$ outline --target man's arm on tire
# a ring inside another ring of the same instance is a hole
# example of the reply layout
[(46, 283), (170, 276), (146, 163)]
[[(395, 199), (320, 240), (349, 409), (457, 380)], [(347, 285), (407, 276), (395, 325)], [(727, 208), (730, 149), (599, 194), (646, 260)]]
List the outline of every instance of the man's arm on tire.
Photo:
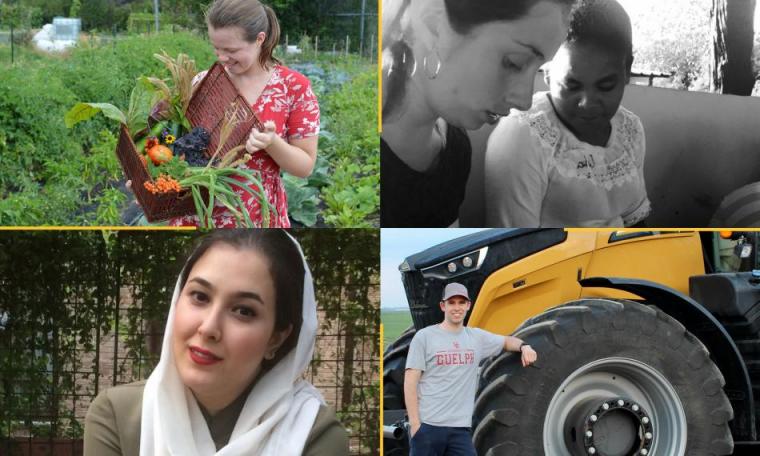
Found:
[(516, 337), (507, 335), (503, 337), (505, 337), (504, 350), (512, 352), (520, 352), (520, 346), (524, 343), (521, 339)]
[(516, 337), (507, 335), (509, 336), (505, 336), (504, 349), (508, 351), (521, 353), (521, 360), (523, 367), (527, 367), (535, 362), (537, 358), (537, 354), (530, 345), (525, 344), (524, 341)]
[(405, 403), (410, 424), (410, 436), (413, 436), (417, 431), (421, 425), (419, 414), (419, 402), (417, 392), (417, 388), (422, 372), (420, 369), (407, 368), (405, 371), (404, 384), (404, 391)]

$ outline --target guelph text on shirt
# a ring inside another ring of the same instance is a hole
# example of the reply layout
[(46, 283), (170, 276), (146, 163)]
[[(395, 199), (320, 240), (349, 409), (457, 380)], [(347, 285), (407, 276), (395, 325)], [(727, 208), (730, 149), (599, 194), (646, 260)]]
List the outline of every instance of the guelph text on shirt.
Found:
[(438, 324), (421, 329), (416, 333), (410, 345), (406, 367), (423, 371), (418, 386), (419, 413), (421, 422), (437, 426), (462, 427), (471, 427), (471, 422), (477, 386), (478, 367), (482, 359), (498, 354), (503, 348), (505, 337), (476, 328), (464, 328), (458, 332), (453, 332), (442, 329)]

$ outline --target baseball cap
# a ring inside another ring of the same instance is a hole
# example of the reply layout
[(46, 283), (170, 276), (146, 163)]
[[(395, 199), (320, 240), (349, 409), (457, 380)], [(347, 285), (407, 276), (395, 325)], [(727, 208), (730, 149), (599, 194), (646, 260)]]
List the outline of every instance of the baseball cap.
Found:
[(468, 301), (470, 300), (467, 289), (463, 284), (454, 282), (446, 285), (444, 291), (442, 299), (444, 301), (454, 296), (461, 296), (465, 297)]

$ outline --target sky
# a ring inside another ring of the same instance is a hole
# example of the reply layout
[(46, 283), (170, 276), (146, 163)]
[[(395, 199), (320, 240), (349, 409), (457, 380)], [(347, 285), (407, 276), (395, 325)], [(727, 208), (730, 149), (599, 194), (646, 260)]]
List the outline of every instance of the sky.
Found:
[[(630, 16), (633, 16), (653, 8), (663, 1), (672, 1), (670, 0), (618, 0), (619, 2)], [(760, 30), (760, 4), (757, 4), (755, 11), (755, 16), (754, 27), (757, 34)], [(711, 3), (711, 0), (698, 0), (707, 4)]]
[(451, 239), (459, 237), (482, 230), (483, 229), (457, 229), (449, 228), (427, 229), (382, 228), (381, 233), (381, 309), (398, 308), (408, 308), (407, 302), (398, 267), (406, 257)]

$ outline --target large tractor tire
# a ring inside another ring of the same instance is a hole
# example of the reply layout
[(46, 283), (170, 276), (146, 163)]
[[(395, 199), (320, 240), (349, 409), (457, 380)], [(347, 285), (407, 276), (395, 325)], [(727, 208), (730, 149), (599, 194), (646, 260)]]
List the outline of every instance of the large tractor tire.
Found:
[(635, 302), (587, 299), (556, 307), (528, 321), (514, 334), (530, 343), (538, 353), (537, 363), (522, 369), (518, 354), (504, 353), (484, 367), (482, 387), (478, 394), (474, 417), (474, 440), (479, 455), (615, 456), (646, 455), (652, 456), (727, 455), (734, 449), (728, 425), (734, 414), (723, 388), (724, 380), (703, 344), (677, 321), (658, 309)]
[(709, 226), (714, 227), (760, 227), (760, 182), (756, 182), (739, 188), (728, 194), (721, 202), (718, 208), (710, 221)]
[(415, 328), (411, 326), (404, 331), (398, 338), (388, 346), (384, 354), (383, 361), (383, 383), (384, 409), (405, 409), (403, 387), (406, 360), (410, 343), (416, 332)]
[[(406, 360), (410, 343), (416, 331), (413, 326), (408, 328), (385, 350), (383, 360), (383, 389), (384, 425), (396, 424), (404, 420), (405, 412), (404, 392), (403, 388)], [(408, 439), (405, 435), (401, 440), (384, 438), (384, 456), (405, 456), (409, 454)]]

